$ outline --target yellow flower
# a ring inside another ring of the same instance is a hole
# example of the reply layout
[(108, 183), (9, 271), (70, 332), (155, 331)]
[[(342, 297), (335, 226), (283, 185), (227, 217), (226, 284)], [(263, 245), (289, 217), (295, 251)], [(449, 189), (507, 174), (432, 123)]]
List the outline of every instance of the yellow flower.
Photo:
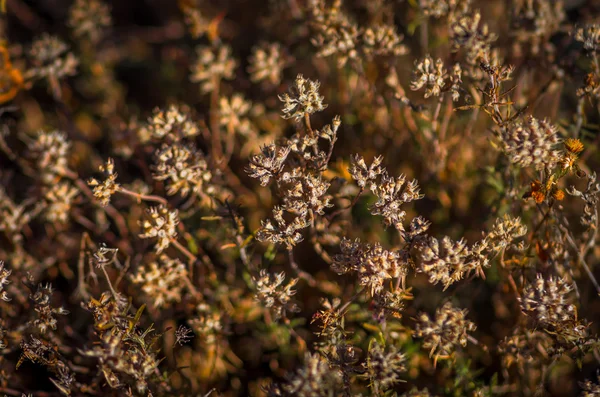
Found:
[(578, 139), (569, 138), (564, 141), (564, 145), (568, 152), (569, 152), (576, 155), (582, 152), (584, 148), (584, 146), (580, 140)]

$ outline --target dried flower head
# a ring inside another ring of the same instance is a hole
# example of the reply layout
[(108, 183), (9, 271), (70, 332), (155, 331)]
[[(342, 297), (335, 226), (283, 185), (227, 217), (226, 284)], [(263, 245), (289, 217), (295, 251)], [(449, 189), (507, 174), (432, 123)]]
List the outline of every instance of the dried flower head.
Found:
[(343, 239), (341, 245), (341, 254), (336, 255), (333, 260), (332, 269), (339, 274), (344, 274), (349, 272), (353, 272), (357, 273), (361, 285), (367, 288), (371, 295), (374, 296), (383, 290), (385, 281), (405, 277), (408, 271), (407, 264), (400, 260), (400, 253), (391, 251), (384, 250), (379, 243), (373, 245), (362, 243), (358, 240), (354, 241)]
[(551, 277), (545, 278), (540, 274), (538, 274), (535, 282), (526, 286), (520, 299), (521, 305), (521, 310), (547, 331), (568, 341), (575, 341), (586, 337), (586, 324), (580, 322), (577, 318), (577, 310), (575, 306), (569, 302), (569, 295), (573, 288), (564, 279)]
[(160, 254), (165, 249), (170, 245), (171, 240), (177, 236), (176, 227), (179, 222), (178, 213), (177, 209), (172, 211), (162, 205), (157, 207), (152, 207), (147, 210), (147, 217), (144, 221), (140, 223), (144, 232), (139, 235), (140, 238), (155, 238), (157, 239), (155, 247), (156, 252)]
[(296, 122), (301, 120), (306, 116), (323, 110), (328, 106), (323, 103), (324, 97), (319, 94), (320, 82), (304, 78), (302, 74), (299, 73), (295, 81), (295, 85), (292, 89), (290, 94), (284, 94), (279, 96), (280, 101), (284, 102), (283, 113), (283, 118), (288, 119), (293, 118)]
[(597, 181), (597, 174), (594, 172), (588, 176), (588, 181), (585, 191), (578, 191), (573, 185), (566, 192), (573, 196), (579, 197), (583, 200), (584, 204), (583, 214), (580, 218), (581, 225), (585, 228), (584, 237), (587, 240), (597, 232), (598, 216), (598, 212), (597, 205), (599, 200), (600, 190), (600, 185)]
[(582, 42), (585, 49), (591, 51), (597, 51), (600, 46), (600, 25), (596, 24), (591, 24), (584, 27), (578, 28), (575, 33), (575, 39), (580, 42)]
[(199, 46), (196, 48), (197, 60), (192, 66), (190, 80), (196, 83), (200, 83), (200, 91), (205, 94), (213, 91), (220, 80), (225, 79), (230, 80), (234, 78), (234, 72), (237, 62), (232, 58), (230, 46), (222, 45), (216, 48), (205, 46)]
[(69, 13), (68, 25), (73, 29), (74, 36), (78, 38), (85, 38), (94, 44), (100, 41), (106, 29), (111, 26), (112, 20), (109, 6), (100, 0), (76, 0), (70, 8)]
[(381, 164), (383, 160), (382, 156), (375, 157), (371, 165), (367, 167), (364, 158), (359, 154), (351, 155), (351, 164), (349, 170), (348, 170), (352, 177), (360, 188), (363, 189), (367, 187), (368, 184), (370, 188), (375, 188), (377, 178), (385, 172), (385, 168), (381, 167)]
[(393, 226), (400, 231), (404, 230), (403, 222), (406, 214), (401, 208), (402, 205), (422, 198), (419, 189), (418, 182), (414, 180), (407, 182), (404, 175), (394, 178), (384, 172), (379, 183), (371, 188), (372, 191), (378, 199), (370, 208), (372, 215), (383, 215), (385, 226)]
[(79, 194), (79, 190), (67, 182), (61, 182), (51, 186), (46, 192), (44, 197), (47, 203), (44, 213), (44, 218), (49, 222), (67, 223), (67, 222), (74, 198)]
[(452, 47), (455, 52), (464, 47), (466, 52), (465, 57), (466, 62), (471, 66), (478, 65), (482, 61), (490, 63), (491, 59), (490, 49), (492, 44), (498, 37), (489, 31), (487, 24), (480, 24), (482, 18), (480, 12), (477, 10), (471, 13), (464, 13), (454, 19), (451, 24), (451, 31)]
[(370, 381), (371, 386), (376, 394), (390, 390), (393, 386), (401, 381), (399, 374), (407, 370), (405, 363), (406, 359), (404, 355), (400, 353), (397, 347), (392, 344), (388, 344), (384, 346), (375, 341), (370, 344), (366, 364), (366, 375)]
[(256, 83), (265, 80), (274, 85), (280, 84), (282, 71), (286, 63), (281, 53), (282, 49), (280, 43), (273, 43), (267, 44), (266, 43), (254, 47), (250, 57), (248, 70), (251, 80)]
[(180, 142), (176, 142), (170, 145), (165, 144), (155, 154), (156, 162), (153, 175), (154, 179), (166, 182), (168, 196), (179, 193), (183, 196), (187, 196), (191, 192), (199, 194), (205, 191), (210, 194), (214, 189), (209, 185), (212, 179), (212, 173), (208, 168), (208, 164), (202, 153), (198, 151), (190, 144), (186, 145)]
[(597, 379), (596, 379), (598, 383), (593, 383), (592, 381), (588, 380), (579, 384), (582, 389), (582, 392), (579, 397), (595, 397), (600, 396), (600, 374), (597, 374)]
[(439, 18), (446, 16), (451, 15), (449, 19), (453, 19), (452, 15), (456, 14), (460, 15), (466, 13), (470, 8), (471, 0), (419, 0), (418, 4), (424, 15)]
[(281, 272), (276, 274), (270, 274), (265, 269), (261, 269), (259, 278), (253, 278), (256, 290), (256, 299), (264, 304), (264, 306), (270, 309), (274, 315), (274, 319), (277, 320), (281, 318), (285, 318), (288, 312), (297, 312), (299, 309), (296, 304), (291, 301), (296, 292), (294, 288), (299, 279), (294, 277), (285, 284), (285, 273)]
[(556, 127), (546, 120), (539, 120), (530, 116), (523, 122), (518, 122), (501, 129), (500, 139), (504, 150), (511, 162), (523, 168), (533, 166), (536, 170), (551, 169), (555, 166), (559, 159), (559, 152), (555, 147), (559, 143), (559, 139)]
[(231, 98), (221, 97), (219, 102), (220, 114), (220, 124), (226, 127), (228, 131), (237, 133), (243, 136), (249, 136), (253, 130), (253, 126), (248, 118), (248, 114), (252, 107), (252, 103), (244, 98), (242, 94), (236, 93)]
[(514, 36), (517, 42), (523, 43), (528, 48), (532, 55), (537, 55), (541, 52), (552, 53), (554, 49), (550, 41), (551, 36), (559, 30), (562, 22), (565, 18), (564, 4), (560, 1), (544, 0), (528, 0), (516, 2), (513, 11), (511, 29), (515, 31)]
[(184, 14), (184, 20), (187, 26), (191, 36), (195, 39), (201, 38), (210, 28), (210, 20), (204, 16), (198, 8), (189, 6), (185, 6), (186, 3), (180, 3), (180, 7), (181, 7)]
[(415, 263), (421, 271), (428, 275), (429, 281), (433, 284), (442, 283), (445, 290), (453, 283), (462, 279), (467, 272), (472, 269), (470, 265), (467, 261), (470, 253), (465, 241), (461, 240), (454, 242), (447, 235), (440, 241), (430, 236), (419, 239), (412, 247), (412, 251)]
[(177, 329), (175, 333), (176, 338), (176, 342), (175, 343), (180, 345), (181, 346), (182, 346), (190, 341), (193, 337), (193, 331), (189, 328), (183, 325), (180, 325)]
[(151, 301), (153, 306), (158, 308), (167, 306), (173, 303), (180, 302), (183, 296), (186, 283), (184, 281), (188, 274), (185, 264), (178, 259), (174, 259), (170, 258), (166, 255), (162, 254), (157, 259), (139, 267), (137, 271), (132, 277), (132, 283), (141, 285), (141, 289)]
[(275, 244), (285, 244), (287, 249), (291, 249), (304, 239), (300, 231), (301, 230), (307, 228), (310, 224), (308, 220), (302, 216), (296, 216), (289, 222), (284, 219), (284, 213), (281, 207), (273, 207), (273, 216), (274, 224), (271, 220), (261, 221), (261, 228), (257, 231), (256, 236), (257, 240), (262, 242), (266, 241)]
[(327, 193), (331, 183), (325, 181), (320, 175), (315, 175), (307, 173), (302, 173), (299, 169), (295, 169), (290, 172), (285, 172), (281, 177), (279, 183), (279, 187), (283, 194), (283, 207), (286, 211), (298, 214), (302, 216), (306, 215), (309, 210), (319, 215), (323, 215), (325, 209), (332, 206), (331, 202), (331, 197)]
[(32, 77), (41, 78), (48, 78), (59, 79), (66, 76), (72, 76), (76, 74), (76, 70), (79, 62), (72, 52), (68, 52), (69, 48), (64, 42), (57, 37), (45, 33), (34, 41), (29, 52), (32, 62), (32, 67), (29, 72)]
[[(32, 322), (33, 325), (39, 329), (40, 333), (45, 334), (49, 329), (56, 330), (57, 328), (57, 321), (55, 317), (57, 315), (66, 315), (70, 313), (61, 307), (57, 308), (54, 308), (51, 303), (53, 292), (53, 287), (49, 283), (45, 285), (38, 284), (36, 291), (29, 296), (30, 300), (33, 301), (36, 314), (36, 318)], [(29, 285), (31, 289), (34, 286)]]
[(197, 305), (198, 317), (191, 320), (189, 322), (195, 333), (203, 339), (204, 339), (207, 344), (213, 344), (217, 341), (217, 337), (223, 332), (223, 324), (221, 320), (221, 315), (219, 312), (212, 309), (206, 304)]
[(414, 388), (407, 392), (401, 395), (401, 397), (436, 397), (436, 395), (430, 393), (427, 388), (420, 390), (416, 388)]
[(325, 0), (316, 0), (311, 2), (310, 9), (312, 16), (312, 25), (315, 31), (315, 35), (311, 40), (312, 44), (319, 48), (317, 55), (324, 58), (333, 55), (337, 56), (337, 64), (340, 68), (344, 66), (349, 59), (353, 60), (358, 58), (359, 54), (357, 50), (361, 33), (361, 29), (353, 22), (351, 22), (346, 13), (341, 10), (341, 0), (334, 1), (331, 7), (327, 7)]
[(452, 99), (454, 102), (459, 101), (462, 89), (461, 87), (462, 83), (462, 69), (460, 63), (456, 63), (453, 67), (451, 76), (450, 77), (451, 84), (450, 91), (452, 95)]
[(468, 338), (467, 332), (473, 332), (476, 328), (475, 324), (466, 319), (467, 310), (455, 308), (450, 302), (446, 302), (442, 307), (437, 309), (435, 319), (431, 319), (427, 314), (423, 313), (419, 315), (414, 333), (416, 337), (423, 338), (423, 348), (430, 349), (430, 357), (435, 356), (435, 363), (440, 358), (445, 359), (450, 358), (458, 346), (466, 346)]
[(173, 141), (178, 141), (187, 138), (191, 138), (196, 136), (200, 133), (198, 126), (191, 118), (186, 107), (171, 105), (168, 109), (164, 110), (159, 108), (154, 109), (153, 115), (149, 118), (146, 126), (139, 131), (140, 139), (145, 142), (151, 139), (160, 140), (167, 139)]
[(289, 146), (280, 146), (273, 144), (262, 146), (261, 153), (253, 156), (245, 170), (250, 177), (259, 179), (261, 186), (266, 186), (270, 183), (272, 179), (277, 177), (282, 171), (291, 149)]
[(104, 165), (99, 166), (99, 170), (105, 173), (106, 178), (101, 182), (94, 178), (90, 178), (88, 185), (93, 187), (94, 197), (98, 199), (103, 206), (108, 205), (113, 194), (114, 194), (120, 189), (120, 185), (116, 183), (117, 175), (114, 171), (114, 161), (110, 157)]
[(305, 356), (304, 364), (282, 387), (285, 396), (291, 396), (305, 397), (318, 396), (333, 396), (343, 389), (342, 374), (340, 370), (331, 368), (326, 359), (317, 353), (313, 354), (307, 353)]
[(54, 131), (40, 131), (37, 135), (36, 139), (30, 143), (29, 148), (30, 155), (35, 159), (37, 169), (40, 173), (41, 178), (44, 183), (50, 184), (55, 182), (56, 177), (60, 177), (66, 173), (68, 169), (67, 158), (71, 144), (68, 140), (66, 134), (55, 129)]
[(403, 37), (397, 33), (395, 25), (379, 25), (373, 28), (367, 28), (362, 35), (364, 53), (369, 57), (380, 56), (398, 56), (408, 53), (408, 49), (405, 45), (401, 44)]
[(11, 239), (18, 241), (22, 239), (21, 232), (24, 226), (28, 224), (37, 214), (43, 207), (42, 206), (29, 210), (24, 203), (17, 204), (9, 197), (4, 189), (0, 185), (0, 231), (4, 231)]
[[(7, 269), (4, 262), (0, 260), (0, 300), (2, 300), (6, 302), (10, 302), (11, 298), (9, 298), (6, 290), (4, 290), (4, 286), (10, 283), (9, 276), (10, 276), (12, 271)], [(1, 340), (0, 338), (0, 342), (1, 344)]]
[(415, 63), (414, 75), (410, 85), (411, 89), (415, 91), (425, 87), (425, 92), (424, 97), (428, 98), (432, 96), (439, 96), (446, 83), (445, 80), (448, 76), (442, 60), (438, 58), (435, 62), (428, 54), (425, 58)]
[(491, 251), (497, 253), (511, 246), (516, 239), (524, 236), (527, 232), (527, 227), (523, 225), (519, 217), (512, 217), (507, 214), (503, 217), (497, 219), (491, 231), (486, 235), (486, 243)]

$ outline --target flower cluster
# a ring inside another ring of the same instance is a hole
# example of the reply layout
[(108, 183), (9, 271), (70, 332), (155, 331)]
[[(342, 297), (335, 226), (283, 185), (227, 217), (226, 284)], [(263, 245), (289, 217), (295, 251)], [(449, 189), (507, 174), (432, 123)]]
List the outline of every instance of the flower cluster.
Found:
[(270, 183), (272, 179), (277, 177), (284, 167), (287, 157), (292, 149), (288, 146), (279, 146), (274, 144), (264, 145), (260, 153), (251, 157), (250, 164), (246, 167), (246, 171), (250, 177), (259, 179), (261, 186), (266, 186)]
[(140, 222), (143, 232), (138, 236), (142, 238), (155, 238), (157, 239), (155, 247), (156, 252), (159, 254), (170, 245), (172, 239), (174, 239), (177, 235), (176, 227), (179, 223), (178, 212), (177, 210), (170, 210), (162, 205), (161, 206), (148, 208), (146, 220)]
[(167, 195), (174, 195), (179, 193), (183, 196), (187, 196), (191, 192), (199, 194), (204, 191), (208, 192), (212, 192), (212, 187), (209, 185), (212, 179), (212, 173), (208, 168), (208, 164), (202, 153), (195, 149), (191, 144), (187, 145), (180, 142), (176, 142), (170, 145), (164, 144), (155, 154), (156, 162), (153, 175), (154, 179), (161, 181), (166, 181)]
[(309, 79), (305, 79), (302, 74), (298, 74), (295, 81), (295, 84), (290, 94), (285, 93), (278, 98), (284, 103), (283, 112), (283, 116), (286, 120), (291, 118), (298, 122), (306, 117), (314, 113), (325, 109), (327, 105), (323, 103), (324, 97), (319, 94), (320, 83)]
[(475, 324), (466, 319), (467, 310), (455, 308), (449, 301), (441, 307), (437, 309), (435, 319), (431, 319), (427, 314), (423, 313), (419, 315), (415, 329), (414, 336), (424, 339), (423, 344), (423, 349), (430, 349), (430, 357), (435, 356), (435, 361), (441, 358), (446, 359), (450, 357), (458, 346), (466, 346), (468, 339), (468, 332), (473, 332), (476, 328)]
[(426, 86), (424, 98), (428, 98), (432, 96), (439, 96), (442, 90), (446, 84), (445, 80), (448, 78), (447, 71), (442, 60), (438, 58), (435, 62), (428, 54), (425, 58), (415, 63), (415, 69), (413, 78), (410, 86), (412, 90), (417, 91)]
[(264, 306), (272, 311), (276, 320), (286, 316), (286, 312), (294, 312), (299, 311), (297, 305), (291, 302), (293, 296), (296, 292), (294, 288), (299, 279), (295, 278), (290, 280), (285, 285), (285, 273), (281, 272), (276, 274), (269, 274), (264, 268), (260, 272), (259, 278), (255, 278), (254, 282), (256, 290), (256, 299), (261, 302)]
[(178, 141), (187, 138), (196, 137), (199, 133), (198, 125), (190, 118), (187, 108), (174, 105), (170, 105), (166, 110), (158, 108), (155, 109), (152, 116), (148, 120), (148, 124), (139, 130), (139, 135), (142, 142), (146, 142), (152, 139), (159, 140)]
[(32, 77), (39, 78), (59, 79), (68, 76), (72, 76), (76, 74), (77, 69), (79, 62), (73, 53), (69, 51), (67, 44), (57, 37), (45, 33), (41, 37), (34, 41), (29, 52), (32, 63), (32, 68), (28, 71)]
[(376, 393), (390, 390), (396, 384), (400, 382), (399, 373), (407, 371), (405, 364), (406, 358), (394, 345), (390, 344), (383, 346), (375, 341), (370, 345), (366, 365), (366, 374), (374, 388)]
[(596, 52), (600, 46), (600, 26), (596, 24), (591, 24), (584, 27), (578, 28), (575, 32), (575, 39), (580, 42), (582, 42), (585, 49), (587, 50)]
[(75, 37), (88, 39), (93, 44), (98, 43), (102, 37), (105, 29), (111, 26), (112, 22), (110, 11), (110, 7), (105, 3), (99, 0), (76, 0), (73, 4), (69, 11), (69, 17), (68, 24), (73, 29), (73, 33)]
[(41, 178), (44, 182), (49, 184), (55, 181), (55, 178), (63, 176), (68, 169), (67, 159), (71, 145), (65, 133), (57, 130), (51, 131), (39, 131), (35, 139), (29, 145), (30, 156), (34, 158), (38, 171), (40, 172)]
[(523, 168), (533, 166), (536, 170), (551, 169), (555, 166), (559, 159), (559, 152), (555, 147), (559, 143), (559, 139), (556, 127), (546, 120), (539, 120), (531, 116), (523, 122), (517, 122), (505, 128), (501, 129), (501, 141), (504, 150), (511, 162)]
[(250, 57), (248, 71), (253, 82), (267, 81), (274, 85), (280, 84), (282, 71), (286, 63), (282, 53), (281, 45), (277, 43), (269, 43), (254, 47), (252, 50), (252, 54)]
[(2, 261), (0, 261), (0, 300), (7, 302), (11, 300), (8, 295), (7, 291), (4, 289), (6, 285), (10, 283), (9, 277), (11, 274), (11, 270), (9, 270), (5, 267), (5, 263)]
[(551, 277), (545, 278), (539, 273), (534, 283), (528, 285), (523, 292), (523, 296), (520, 300), (521, 306), (521, 310), (530, 317), (538, 324), (551, 333), (569, 342), (576, 342), (586, 336), (586, 324), (581, 322), (577, 318), (577, 309), (568, 299), (568, 295), (572, 291), (572, 287), (564, 279)]
[(357, 273), (361, 285), (367, 288), (371, 295), (374, 296), (383, 290), (385, 281), (405, 277), (408, 271), (407, 264), (401, 260), (399, 253), (385, 250), (378, 244), (372, 245), (344, 239), (341, 244), (341, 253), (335, 256), (333, 262), (332, 269), (339, 274), (343, 274), (351, 272)]
[(51, 186), (44, 195), (47, 205), (44, 211), (44, 218), (49, 222), (66, 223), (69, 216), (69, 212), (72, 208), (75, 197), (79, 194), (79, 190), (67, 182), (61, 182)]
[(160, 308), (181, 301), (186, 283), (184, 281), (188, 275), (186, 267), (180, 260), (171, 258), (162, 253), (156, 260), (150, 262), (143, 266), (139, 267), (137, 271), (131, 278), (132, 282), (141, 286), (141, 290), (147, 295), (154, 307)]
[(401, 231), (405, 230), (403, 223), (406, 215), (405, 211), (401, 210), (402, 205), (422, 198), (417, 180), (407, 181), (405, 174), (395, 178), (383, 172), (380, 181), (372, 187), (373, 194), (377, 197), (377, 201), (370, 207), (372, 215), (381, 215), (384, 219), (385, 226), (392, 226)]
[(204, 46), (199, 46), (196, 48), (197, 60), (192, 66), (190, 80), (196, 83), (200, 83), (200, 91), (205, 94), (214, 91), (220, 79), (226, 79), (231, 80), (234, 76), (234, 71), (237, 64), (231, 54), (231, 47), (224, 45), (216, 48)]
[(114, 171), (114, 162), (112, 158), (109, 158), (104, 165), (99, 166), (100, 171), (105, 173), (106, 179), (101, 182), (94, 178), (90, 178), (88, 185), (93, 187), (93, 193), (95, 198), (98, 199), (103, 206), (107, 206), (108, 205), (113, 194), (120, 190), (120, 185), (116, 181), (118, 175)]

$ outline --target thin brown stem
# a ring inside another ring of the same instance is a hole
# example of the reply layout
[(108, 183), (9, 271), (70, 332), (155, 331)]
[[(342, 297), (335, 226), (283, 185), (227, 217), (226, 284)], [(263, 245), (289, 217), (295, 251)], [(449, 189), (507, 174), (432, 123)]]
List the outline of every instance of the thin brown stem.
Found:
[(187, 257), (190, 264), (191, 265), (195, 264), (198, 260), (197, 256), (192, 253), (184, 246), (175, 239), (176, 238), (171, 238), (170, 241), (181, 253)]
[(122, 187), (123, 186), (119, 186), (118, 191), (119, 192), (132, 197), (136, 198), (137, 202), (140, 203), (143, 201), (156, 202), (166, 206), (168, 205), (168, 201), (164, 198), (159, 196), (153, 195), (148, 195), (137, 193)]

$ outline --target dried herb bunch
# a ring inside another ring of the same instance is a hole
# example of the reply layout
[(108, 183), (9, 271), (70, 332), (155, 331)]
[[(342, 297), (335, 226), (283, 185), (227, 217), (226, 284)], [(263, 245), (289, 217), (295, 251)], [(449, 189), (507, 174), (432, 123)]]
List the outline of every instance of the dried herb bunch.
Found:
[(600, 394), (600, 257), (598, 229), (600, 121), (600, 6), (592, 0), (270, 0), (224, 1), (0, 0), (0, 396), (254, 396), (258, 397), (371, 396), (594, 396)]

